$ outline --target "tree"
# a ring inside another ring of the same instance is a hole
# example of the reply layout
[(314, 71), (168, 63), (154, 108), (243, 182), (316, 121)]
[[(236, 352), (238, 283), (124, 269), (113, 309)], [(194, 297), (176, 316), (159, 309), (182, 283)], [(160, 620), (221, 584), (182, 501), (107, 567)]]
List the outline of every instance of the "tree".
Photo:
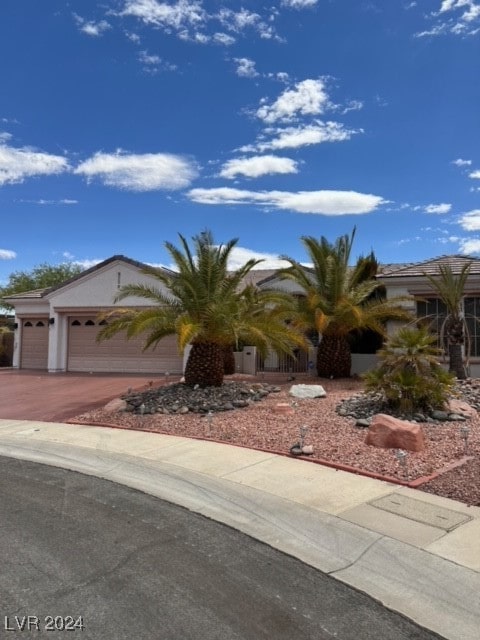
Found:
[(318, 333), (320, 341), (317, 353), (317, 372), (320, 377), (349, 377), (351, 369), (351, 355), (349, 337), (352, 332), (370, 330), (384, 336), (385, 330), (384, 323), (388, 320), (408, 321), (412, 319), (410, 313), (400, 305), (402, 298), (388, 300), (381, 293), (381, 285), (375, 278), (378, 264), (373, 253), (366, 257), (360, 257), (352, 268), (348, 266), (356, 230), (354, 227), (351, 236), (345, 235), (340, 237), (332, 244), (324, 236), (319, 239), (309, 236), (303, 236), (301, 240), (306, 249), (313, 268), (307, 269), (295, 260), (285, 256), (291, 266), (279, 272), (283, 278), (293, 280), (304, 290), (305, 295), (299, 299), (297, 324), (305, 330), (313, 330)]
[(82, 268), (77, 264), (69, 262), (65, 262), (54, 265), (43, 263), (34, 267), (31, 271), (17, 271), (10, 274), (7, 284), (0, 288), (0, 300), (3, 307), (10, 309), (13, 307), (4, 302), (4, 298), (13, 295), (33, 290), (47, 288), (59, 285), (82, 272)]
[[(454, 275), (450, 264), (439, 264), (439, 274), (435, 276), (424, 274), (427, 279), (446, 307), (446, 316), (440, 328), (440, 334), (441, 344), (445, 347), (449, 357), (449, 371), (455, 374), (458, 379), (463, 379), (467, 377), (463, 354), (463, 347), (469, 336), (462, 305), (465, 287), (472, 263), (468, 262), (462, 268), (458, 275)], [(468, 344), (466, 350), (468, 353)]]
[(243, 278), (261, 261), (252, 259), (230, 273), (227, 267), (229, 258), (237, 240), (231, 240), (225, 245), (215, 246), (211, 232), (206, 231), (193, 238), (194, 254), (183, 236), (179, 234), (181, 249), (166, 241), (165, 246), (175, 264), (175, 272), (149, 267), (142, 271), (157, 280), (159, 285), (138, 284), (124, 285), (114, 300), (119, 301), (131, 296), (141, 297), (153, 303), (150, 308), (116, 310), (105, 316), (111, 320), (99, 333), (98, 340), (106, 339), (125, 329), (127, 338), (145, 334), (145, 349), (156, 346), (164, 336), (176, 334), (180, 352), (190, 343), (191, 347), (185, 370), (185, 381), (187, 385), (219, 386), (223, 383), (225, 346), (243, 341), (256, 346), (263, 355), (270, 349), (291, 353), (294, 347), (305, 344), (304, 336), (283, 321), (294, 312), (294, 300), (286, 293), (257, 291), (252, 286), (242, 287)]
[(438, 360), (441, 351), (436, 345), (436, 338), (423, 325), (418, 328), (406, 326), (400, 329), (388, 339), (385, 345), (378, 353), (380, 361), (379, 366), (363, 375), (368, 391), (380, 391), (391, 408), (409, 414), (421, 411), (444, 408), (455, 378), (443, 368)]

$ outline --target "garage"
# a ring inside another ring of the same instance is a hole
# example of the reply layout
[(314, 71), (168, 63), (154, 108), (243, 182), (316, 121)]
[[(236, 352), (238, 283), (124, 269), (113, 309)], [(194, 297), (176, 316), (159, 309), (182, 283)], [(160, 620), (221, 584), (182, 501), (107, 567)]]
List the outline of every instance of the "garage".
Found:
[(126, 340), (124, 333), (119, 333), (110, 339), (97, 343), (96, 337), (104, 322), (93, 316), (70, 316), (68, 320), (68, 343), (67, 370), (74, 372), (160, 373), (167, 372), (181, 374), (183, 366), (183, 359), (178, 353), (177, 349), (176, 336), (170, 336), (163, 339), (156, 348), (143, 352), (144, 339), (139, 337)]
[(22, 319), (22, 335), (20, 363), (20, 368), (25, 369), (34, 369), (47, 370), (48, 366), (48, 346), (49, 330), (48, 317), (39, 317), (35, 318)]

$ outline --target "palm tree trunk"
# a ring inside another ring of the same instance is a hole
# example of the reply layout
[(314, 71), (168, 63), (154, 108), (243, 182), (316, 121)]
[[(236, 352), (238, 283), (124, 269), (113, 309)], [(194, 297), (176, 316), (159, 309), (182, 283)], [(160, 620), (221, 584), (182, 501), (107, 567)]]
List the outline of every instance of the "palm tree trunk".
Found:
[(458, 379), (466, 379), (466, 372), (463, 360), (462, 344), (456, 343), (450, 343), (448, 348), (449, 352), (449, 372), (454, 374)]
[(351, 353), (349, 344), (347, 338), (342, 336), (324, 335), (319, 343), (317, 354), (317, 373), (319, 377), (337, 378), (350, 377), (351, 369)]
[(224, 371), (222, 346), (216, 343), (208, 342), (193, 343), (187, 362), (185, 372), (185, 384), (193, 386), (197, 384), (202, 387), (213, 386), (221, 386), (223, 382)]
[(225, 345), (223, 348), (223, 357), (224, 375), (231, 375), (235, 374), (236, 369), (235, 365), (235, 361), (234, 350), (232, 345)]

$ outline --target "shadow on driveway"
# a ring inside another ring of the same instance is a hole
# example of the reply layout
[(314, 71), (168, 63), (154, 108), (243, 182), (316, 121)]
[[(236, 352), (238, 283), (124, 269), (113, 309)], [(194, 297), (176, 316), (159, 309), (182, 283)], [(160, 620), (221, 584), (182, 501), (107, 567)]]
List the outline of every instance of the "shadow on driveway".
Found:
[(126, 393), (129, 388), (135, 389), (146, 388), (151, 381), (155, 387), (164, 383), (165, 379), (163, 375), (144, 374), (140, 375), (124, 374), (50, 373), (41, 371), (0, 369), (0, 419), (17, 419), (62, 422), (78, 414), (102, 406), (112, 399)]

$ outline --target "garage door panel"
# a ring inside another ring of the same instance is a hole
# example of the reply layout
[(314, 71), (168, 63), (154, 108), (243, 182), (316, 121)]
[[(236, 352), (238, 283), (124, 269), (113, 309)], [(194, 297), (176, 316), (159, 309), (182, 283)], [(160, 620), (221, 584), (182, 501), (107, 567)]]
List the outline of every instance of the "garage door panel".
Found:
[(32, 318), (22, 321), (21, 351), (20, 364), (20, 368), (25, 369), (37, 369), (46, 370), (48, 367), (48, 343), (49, 333), (48, 318)]
[(68, 358), (68, 371), (83, 371), (141, 373), (159, 373), (167, 371), (174, 373), (182, 373), (183, 359), (177, 352), (176, 336), (170, 336), (162, 340), (154, 350), (142, 351), (144, 344), (144, 339), (137, 337), (127, 340), (123, 332), (107, 340), (98, 343), (95, 339), (100, 328), (99, 323), (93, 318), (69, 318)]

